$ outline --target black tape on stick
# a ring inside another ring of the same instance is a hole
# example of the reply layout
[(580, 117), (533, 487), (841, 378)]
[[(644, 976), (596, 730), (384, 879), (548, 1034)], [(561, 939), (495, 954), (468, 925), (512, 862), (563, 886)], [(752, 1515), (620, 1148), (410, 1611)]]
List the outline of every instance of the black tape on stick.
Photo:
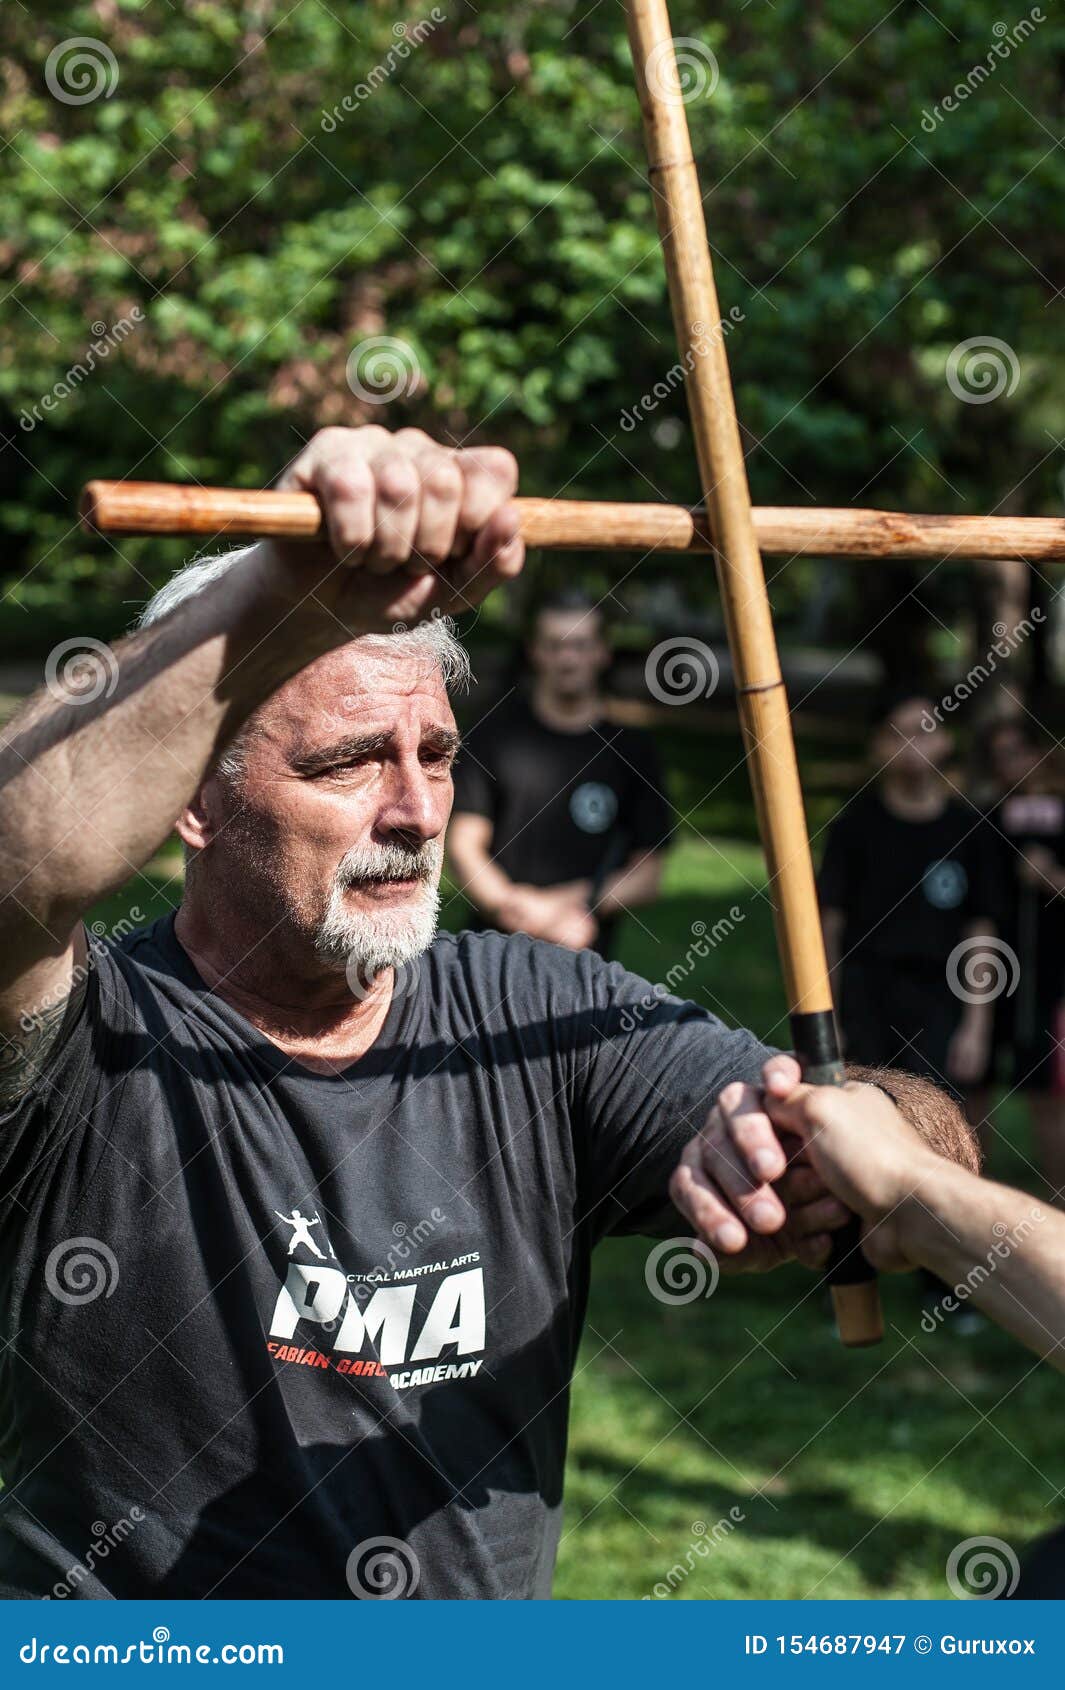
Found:
[[(804, 1081), (812, 1085), (842, 1085), (845, 1073), (834, 1014), (831, 1010), (791, 1015), (790, 1020), (793, 1048), (802, 1070)], [(875, 1270), (869, 1265), (862, 1251), (860, 1221), (854, 1216), (847, 1225), (833, 1234), (832, 1250), (826, 1270), (825, 1281), (828, 1285), (850, 1285), (868, 1283), (876, 1278)]]

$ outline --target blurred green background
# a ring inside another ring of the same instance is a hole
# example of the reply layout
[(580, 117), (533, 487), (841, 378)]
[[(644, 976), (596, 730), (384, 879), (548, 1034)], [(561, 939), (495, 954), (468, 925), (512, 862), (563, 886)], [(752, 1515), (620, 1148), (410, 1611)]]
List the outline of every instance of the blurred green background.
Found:
[[(0, 486), (5, 514), (0, 656), (44, 656), (58, 635), (111, 635), (188, 550), (180, 541), (88, 542), (72, 529), (79, 486), (92, 475), (267, 486), (319, 424), (373, 420), (424, 426), (455, 441), (500, 440), (519, 453), (525, 493), (694, 501), (698, 484), (680, 384), (632, 429), (621, 422), (676, 362), (621, 6), (564, 0), (404, 9), (370, 0), (195, 0), (178, 8), (161, 0), (54, 1), (47, 13), (17, 5), (0, 9), (5, 208), (0, 260), (7, 315), (0, 353)], [(1065, 22), (1052, 6), (1003, 22), (996, 0), (951, 0), (883, 7), (878, 0), (729, 0), (712, 8), (675, 0), (672, 23), (693, 70), (688, 108), (724, 311), (742, 315), (727, 339), (756, 501), (1058, 514), (1062, 499), (1061, 107)], [(994, 572), (949, 565), (831, 566), (810, 560), (771, 569), (774, 606), (785, 628), (870, 652), (903, 673), (995, 620)], [(1007, 346), (1007, 382), (992, 403), (960, 398), (945, 378), (956, 347), (990, 337)], [(372, 346), (381, 335), (402, 342), (403, 375), (387, 407), (357, 394), (373, 386)], [(675, 587), (680, 610), (714, 616), (710, 571), (690, 565)], [(636, 559), (587, 564), (600, 585), (628, 576)], [(977, 63), (986, 73), (948, 115), (941, 103)], [(677, 573), (661, 558), (640, 563), (641, 584)], [(1038, 571), (1022, 590), (1046, 597), (1051, 589)]]

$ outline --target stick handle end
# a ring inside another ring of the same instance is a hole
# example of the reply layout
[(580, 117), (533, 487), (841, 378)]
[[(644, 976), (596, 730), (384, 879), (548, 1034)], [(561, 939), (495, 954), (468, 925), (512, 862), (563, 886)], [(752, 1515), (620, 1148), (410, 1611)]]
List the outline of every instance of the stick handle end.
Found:
[(101, 496), (106, 483), (93, 479), (85, 485), (80, 496), (78, 511), (79, 522), (83, 530), (95, 533), (100, 532), (99, 523)]
[(883, 1339), (883, 1322), (876, 1280), (870, 1280), (852, 1284), (836, 1284), (831, 1287), (831, 1294), (840, 1340), (845, 1347), (856, 1348), (875, 1345)]

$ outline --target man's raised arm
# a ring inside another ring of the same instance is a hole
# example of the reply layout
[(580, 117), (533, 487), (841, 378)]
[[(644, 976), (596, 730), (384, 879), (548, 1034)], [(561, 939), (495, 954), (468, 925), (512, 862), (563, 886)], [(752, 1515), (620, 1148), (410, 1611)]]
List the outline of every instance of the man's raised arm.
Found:
[(524, 553), (510, 500), (516, 489), (517, 469), (510, 454), (494, 448), (454, 451), (439, 447), (419, 430), (328, 429), (315, 436), (286, 473), (280, 485), (315, 492), (326, 514), (329, 544), (309, 546), (268, 543), (247, 548), (163, 618), (103, 653), (87, 687), (60, 676), (36, 693), (7, 725), (0, 746), (0, 1105), (8, 1106), (30, 1086), (76, 1012), (75, 980), (83, 978), (86, 940), (80, 918), (95, 901), (121, 885), (160, 848), (216, 758), (255, 708), (312, 659), (353, 638), (477, 604), (494, 585), (519, 573)]

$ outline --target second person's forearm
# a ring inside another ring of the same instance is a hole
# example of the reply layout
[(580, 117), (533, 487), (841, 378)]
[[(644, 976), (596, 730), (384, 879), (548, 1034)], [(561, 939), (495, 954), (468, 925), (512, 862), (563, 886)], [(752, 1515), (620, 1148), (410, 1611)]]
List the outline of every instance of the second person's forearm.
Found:
[[(941, 1304), (972, 1302), (1035, 1351), (1065, 1370), (1065, 1215), (1022, 1192), (981, 1179), (956, 1166), (937, 1160), (933, 1175), (922, 1181), (903, 1207), (902, 1236), (907, 1255), (946, 1282)], [(934, 1308), (924, 1318), (936, 1318)]]

